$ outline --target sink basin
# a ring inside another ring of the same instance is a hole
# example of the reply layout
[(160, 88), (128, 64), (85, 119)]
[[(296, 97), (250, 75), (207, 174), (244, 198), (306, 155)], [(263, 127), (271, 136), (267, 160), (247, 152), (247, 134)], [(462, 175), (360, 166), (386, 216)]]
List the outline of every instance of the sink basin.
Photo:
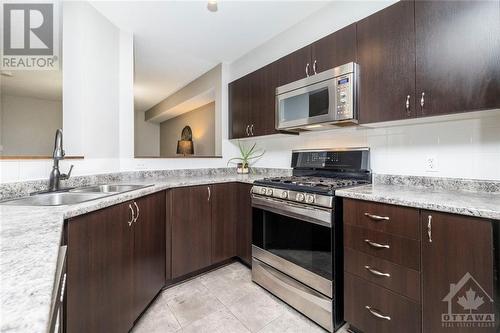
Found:
[(96, 185), (94, 186), (90, 186), (72, 189), (70, 192), (75, 193), (120, 193), (140, 189), (151, 185)]
[(6, 201), (1, 203), (3, 205), (32, 206), (58, 206), (76, 204), (105, 197), (111, 194), (95, 193), (79, 193), (59, 192), (55, 193), (40, 194), (28, 197)]

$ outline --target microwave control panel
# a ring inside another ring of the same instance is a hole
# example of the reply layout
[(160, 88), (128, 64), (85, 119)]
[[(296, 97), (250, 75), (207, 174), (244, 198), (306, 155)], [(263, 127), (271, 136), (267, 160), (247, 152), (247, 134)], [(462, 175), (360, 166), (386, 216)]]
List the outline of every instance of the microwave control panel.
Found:
[(353, 74), (349, 73), (335, 78), (336, 94), (335, 112), (337, 120), (350, 119), (354, 118), (353, 107)]

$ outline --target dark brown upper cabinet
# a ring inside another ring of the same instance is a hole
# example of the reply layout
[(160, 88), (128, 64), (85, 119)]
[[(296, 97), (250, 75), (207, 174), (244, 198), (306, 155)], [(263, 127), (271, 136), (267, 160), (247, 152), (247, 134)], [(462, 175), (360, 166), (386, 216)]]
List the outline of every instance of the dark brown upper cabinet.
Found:
[(281, 58), (277, 61), (278, 77), (278, 87), (304, 78), (313, 74), (311, 59), (311, 46), (309, 45), (291, 53)]
[(415, 92), (415, 52), (414, 1), (401, 1), (362, 20), (357, 23), (357, 52), (359, 68), (359, 86), (358, 105), (359, 119), (360, 123), (371, 123), (416, 117), (415, 104), (416, 99)]
[(230, 139), (267, 135), (277, 133), (275, 126), (275, 92), (277, 84), (277, 63), (272, 63), (249, 74), (229, 84), (229, 125), (230, 131), (229, 135)]
[(228, 93), (229, 99), (228, 103), (229, 109), (229, 139), (242, 138), (249, 136), (249, 121), (250, 99), (250, 80), (247, 76), (232, 82), (228, 85)]
[(416, 50), (416, 90), (418, 102), (419, 116), (427, 116), (496, 108), (500, 107), (500, 1), (415, 1)]
[[(497, 301), (494, 286), (496, 282), (493, 252), (493, 230), (491, 221), (482, 219), (429, 211), (421, 211), (422, 246), (422, 270), (423, 332), (448, 332), (467, 333), (480, 332), (498, 332), (498, 318), (494, 327), (469, 327), (460, 322), (454, 323), (454, 327), (443, 326), (442, 315), (450, 313), (479, 313), (484, 314), (496, 312), (493, 300)], [(483, 303), (472, 303), (478, 306), (477, 310), (460, 305), (460, 298), (472, 300), (467, 294), (470, 289), (474, 292), (472, 302), (480, 297)], [(456, 286), (456, 291), (452, 288)]]
[(324, 71), (356, 60), (356, 24), (352, 24), (339, 30), (311, 44), (311, 68), (313, 73), (319, 73)]
[(277, 74), (278, 72), (276, 63), (272, 63), (252, 73), (249, 78), (250, 84), (250, 92), (249, 129), (250, 136), (260, 136), (278, 133), (275, 127), (275, 92), (277, 85)]

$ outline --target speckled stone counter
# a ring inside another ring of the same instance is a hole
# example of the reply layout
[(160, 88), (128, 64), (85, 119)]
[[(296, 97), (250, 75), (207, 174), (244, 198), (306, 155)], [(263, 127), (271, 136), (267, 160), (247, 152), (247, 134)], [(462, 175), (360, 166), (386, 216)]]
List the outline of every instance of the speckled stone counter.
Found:
[[(68, 218), (86, 213), (169, 188), (193, 185), (199, 185), (229, 182), (239, 182), (250, 183), (265, 176), (290, 173), (286, 169), (266, 172), (261, 172), (251, 175), (243, 175), (229, 174), (222, 172), (209, 172), (202, 175), (190, 173), (179, 174), (171, 173), (159, 178), (145, 177), (135, 178), (131, 175), (107, 183), (119, 184), (120, 183), (153, 185), (142, 189), (106, 197), (76, 205), (53, 207), (0, 206), (0, 273), (1, 320), (0, 331), (5, 332), (45, 332), (48, 326), (51, 300), (55, 278), (59, 247), (63, 229), (63, 221)], [(101, 179), (96, 183), (102, 183)]]
[(374, 183), (374, 184), (339, 190), (335, 192), (336, 196), (391, 204), (465, 215), (491, 219), (500, 220), (500, 192), (481, 192), (467, 191), (456, 189), (437, 188), (418, 186), (408, 186)]

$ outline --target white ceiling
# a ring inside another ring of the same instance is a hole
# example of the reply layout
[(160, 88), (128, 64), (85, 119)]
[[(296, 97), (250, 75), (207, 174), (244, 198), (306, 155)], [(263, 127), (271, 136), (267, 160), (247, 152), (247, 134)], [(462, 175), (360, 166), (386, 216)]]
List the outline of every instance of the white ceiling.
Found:
[(12, 71), (5, 71), (3, 72), (13, 76), (0, 75), (0, 88), (1, 94), (7, 95), (29, 97), (57, 101), (62, 101), (62, 75), (61, 71), (42, 70), (38, 71), (32, 70), (14, 70)]
[(307, 17), (327, 4), (327, 1), (218, 1), (219, 10), (215, 14), (206, 9), (207, 1), (93, 1), (92, 5), (118, 27), (134, 34), (135, 52), (135, 103), (136, 111), (145, 111), (221, 62), (230, 63), (271, 38)]

